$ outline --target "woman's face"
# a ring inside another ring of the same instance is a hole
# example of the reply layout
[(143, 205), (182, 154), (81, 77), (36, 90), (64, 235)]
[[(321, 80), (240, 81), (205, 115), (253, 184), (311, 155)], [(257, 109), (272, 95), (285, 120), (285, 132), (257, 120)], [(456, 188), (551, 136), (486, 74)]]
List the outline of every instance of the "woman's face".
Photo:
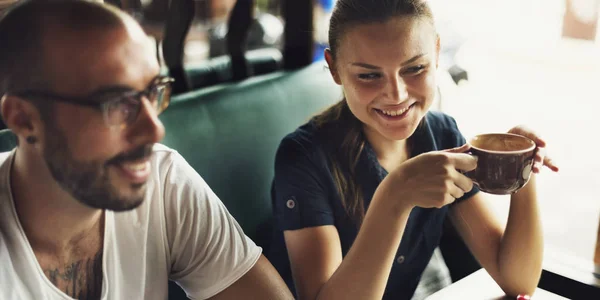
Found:
[(342, 86), (350, 109), (355, 116), (364, 123), (367, 136), (376, 136), (389, 140), (403, 140), (411, 136), (435, 99), (436, 83), (435, 75), (439, 54), (439, 39), (432, 24), (428, 20), (406, 17), (398, 17), (383, 23), (373, 23), (355, 26), (345, 32), (340, 41), (334, 61), (330, 53), (326, 53), (326, 58), (335, 81)]

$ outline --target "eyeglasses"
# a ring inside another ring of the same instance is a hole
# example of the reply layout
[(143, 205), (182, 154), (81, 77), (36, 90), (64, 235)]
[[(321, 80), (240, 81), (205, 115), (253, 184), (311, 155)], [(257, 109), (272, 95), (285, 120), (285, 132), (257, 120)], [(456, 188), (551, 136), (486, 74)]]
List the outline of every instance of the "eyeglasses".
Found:
[(101, 95), (81, 98), (77, 97), (70, 97), (58, 95), (47, 91), (32, 90), (28, 90), (12, 94), (18, 97), (25, 98), (42, 98), (77, 105), (91, 107), (100, 110), (103, 114), (106, 125), (109, 127), (132, 124), (138, 117), (142, 108), (142, 101), (144, 96), (148, 100), (156, 111), (157, 115), (163, 112), (168, 106), (170, 102), (173, 78), (166, 76), (160, 76), (153, 81), (148, 88), (142, 91), (110, 92)]

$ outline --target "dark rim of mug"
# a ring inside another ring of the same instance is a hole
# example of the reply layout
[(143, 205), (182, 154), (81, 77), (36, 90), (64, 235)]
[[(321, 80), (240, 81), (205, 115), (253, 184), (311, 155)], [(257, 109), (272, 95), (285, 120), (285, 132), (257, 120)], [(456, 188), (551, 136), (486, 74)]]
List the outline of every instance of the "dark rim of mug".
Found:
[[(487, 133), (485, 134), (480, 134), (476, 135), (469, 140), (469, 144), (471, 148), (484, 152), (496, 154), (519, 154), (526, 153), (535, 149), (536, 143), (532, 140), (524, 136), (510, 133)], [(472, 145), (471, 141), (479, 137), (494, 136), (498, 135), (505, 136), (511, 136), (525, 141), (531, 145), (527, 148), (519, 150), (503, 151), (499, 151), (483, 149)]]

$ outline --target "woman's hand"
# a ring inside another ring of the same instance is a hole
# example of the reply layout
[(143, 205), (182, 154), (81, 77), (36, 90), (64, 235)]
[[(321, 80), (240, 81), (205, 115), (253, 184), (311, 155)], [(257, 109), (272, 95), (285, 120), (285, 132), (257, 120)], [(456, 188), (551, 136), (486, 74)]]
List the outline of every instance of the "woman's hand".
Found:
[(412, 158), (403, 163), (386, 177), (387, 190), (392, 194), (392, 198), (400, 200), (402, 205), (406, 205), (410, 208), (417, 206), (427, 208), (440, 208), (455, 201), (473, 188), (473, 183), (471, 179), (461, 173), (461, 171), (470, 171), (475, 169), (477, 165), (477, 159), (473, 156), (463, 153), (469, 150), (469, 145), (443, 151), (437, 151), (425, 153)]
[(546, 154), (546, 142), (541, 138), (535, 132), (528, 128), (524, 126), (520, 125), (513, 128), (508, 131), (508, 133), (516, 134), (527, 137), (535, 142), (537, 146), (536, 151), (533, 168), (533, 172), (537, 174), (541, 171), (542, 167), (545, 166), (554, 172), (558, 172), (559, 168), (555, 164)]

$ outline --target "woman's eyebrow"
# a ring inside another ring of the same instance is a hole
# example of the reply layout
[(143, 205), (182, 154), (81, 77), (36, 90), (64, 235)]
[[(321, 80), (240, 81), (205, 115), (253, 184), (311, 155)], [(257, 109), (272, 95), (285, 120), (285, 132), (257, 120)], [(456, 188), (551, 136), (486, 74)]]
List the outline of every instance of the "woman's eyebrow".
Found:
[[(368, 69), (377, 70), (381, 69), (380, 67), (373, 65), (365, 63), (359, 62), (353, 62), (349, 65), (365, 68)], [(403, 66), (410, 64), (419, 59), (427, 55), (427, 53), (423, 53), (415, 56), (402, 63), (402, 67)]]

